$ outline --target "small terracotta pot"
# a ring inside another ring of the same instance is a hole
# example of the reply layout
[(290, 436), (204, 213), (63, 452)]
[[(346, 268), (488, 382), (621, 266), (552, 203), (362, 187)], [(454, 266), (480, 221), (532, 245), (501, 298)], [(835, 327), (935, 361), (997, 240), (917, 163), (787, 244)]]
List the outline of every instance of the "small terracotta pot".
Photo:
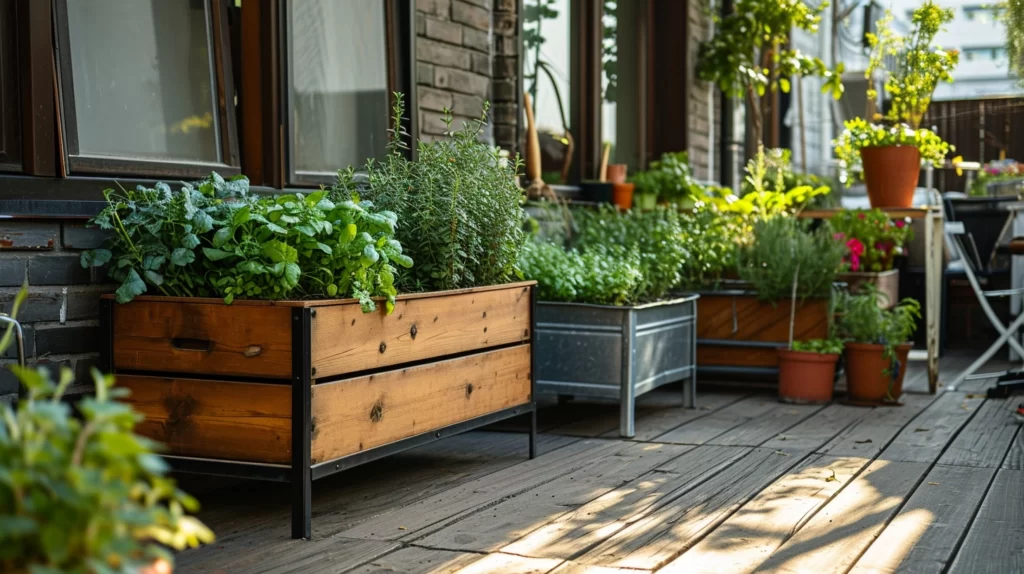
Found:
[(908, 208), (913, 206), (913, 199), (920, 173), (920, 151), (914, 146), (861, 147), (860, 153), (862, 161), (864, 178), (871, 207), (876, 208)]
[(839, 358), (839, 354), (824, 354), (790, 350), (785, 348), (779, 348), (779, 398), (781, 402), (804, 404), (818, 404), (831, 402), (833, 396), (835, 365)]
[(635, 194), (635, 198), (636, 208), (640, 210), (653, 210), (657, 205), (657, 195), (653, 194)]
[(632, 209), (634, 192), (634, 183), (615, 183), (613, 189), (613, 203), (623, 210), (627, 210)]
[(879, 344), (845, 343), (847, 387), (848, 396), (851, 402), (869, 405), (894, 404), (902, 394), (902, 386), (907, 368), (908, 356), (913, 344), (896, 345), (896, 354), (900, 363), (898, 376), (893, 381), (887, 372), (890, 367), (889, 361), (884, 357), (884, 346)]
[(627, 164), (608, 164), (606, 174), (607, 181), (616, 184), (624, 183), (626, 181), (627, 173)]

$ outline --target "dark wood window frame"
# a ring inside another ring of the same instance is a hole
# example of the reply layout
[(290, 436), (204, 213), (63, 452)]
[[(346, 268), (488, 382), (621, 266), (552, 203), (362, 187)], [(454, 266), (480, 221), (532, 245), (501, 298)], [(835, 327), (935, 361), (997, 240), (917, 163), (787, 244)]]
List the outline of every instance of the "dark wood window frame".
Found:
[(0, 172), (7, 171), (21, 172), (22, 168), (21, 147), (21, 113), (19, 93), (18, 60), (17, 6), (15, 0), (0, 0)]
[(222, 0), (204, 0), (210, 27), (208, 31), (212, 52), (212, 77), (216, 86), (217, 130), (221, 161), (214, 162), (90, 155), (80, 154), (76, 116), (75, 97), (70, 50), (67, 0), (54, 0), (54, 20), (56, 35), (55, 51), (59, 73), (57, 77), (61, 102), (59, 127), (63, 135), (62, 158), (66, 166), (65, 173), (149, 177), (200, 178), (215, 170), (225, 176), (240, 173), (237, 131), (235, 127), (234, 97), (235, 93), (232, 78), (230, 42), (227, 19), (227, 3)]
[[(67, 58), (60, 59), (58, 46), (68, 45), (66, 0), (0, 0), (14, 3), (17, 50), (18, 110), (21, 162), (0, 167), (0, 217), (87, 218), (102, 209), (102, 190), (118, 183), (126, 186), (151, 185), (161, 179), (175, 181), (204, 177), (214, 170), (224, 176), (246, 173), (256, 191), (266, 193), (329, 182), (289, 182), (286, 159), (284, 97), (282, 36), (284, 32), (283, 7), (286, 0), (256, 0), (243, 2), (239, 9), (232, 0), (210, 0), (213, 47), (223, 163), (182, 162), (83, 157), (71, 153), (66, 108), (61, 87), (71, 82)], [(406, 115), (402, 123), (410, 144), (418, 136), (415, 72), (415, 0), (386, 0), (388, 24), (389, 90), (406, 93)], [(9, 23), (12, 14), (0, 14)], [(415, 146), (410, 146), (410, 155), (415, 156)]]

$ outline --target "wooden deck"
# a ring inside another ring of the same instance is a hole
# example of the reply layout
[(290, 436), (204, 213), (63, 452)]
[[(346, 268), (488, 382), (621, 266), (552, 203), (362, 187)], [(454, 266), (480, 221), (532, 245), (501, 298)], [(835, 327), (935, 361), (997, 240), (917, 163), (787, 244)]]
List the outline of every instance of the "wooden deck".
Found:
[[(205, 505), (200, 517), (218, 534), (216, 544), (178, 554), (177, 572), (541, 573), (758, 572), (824, 573), (839, 572), (1001, 573), (1024, 572), (1024, 434), (1011, 415), (1019, 400), (985, 400), (986, 381), (928, 396), (923, 364), (917, 362), (909, 373), (905, 406), (871, 409), (840, 405), (800, 406), (781, 404), (770, 393), (700, 388), (697, 410), (681, 409), (678, 386), (653, 392), (640, 400), (634, 441), (617, 438), (617, 406), (571, 403), (542, 410), (538, 459), (526, 460), (526, 437), (509, 428), (466, 433), (314, 483), (313, 541), (290, 540), (287, 486), (250, 482), (214, 485), (209, 480), (187, 481)], [(966, 364), (963, 358), (943, 360), (943, 374), (948, 379)]]

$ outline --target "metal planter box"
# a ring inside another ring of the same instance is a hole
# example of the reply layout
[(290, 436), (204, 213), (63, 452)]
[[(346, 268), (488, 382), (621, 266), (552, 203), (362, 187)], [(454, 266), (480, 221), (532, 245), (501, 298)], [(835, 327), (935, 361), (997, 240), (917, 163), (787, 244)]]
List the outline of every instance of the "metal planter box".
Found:
[(695, 406), (696, 384), (696, 319), (698, 295), (690, 295), (672, 300), (631, 307), (624, 307), (571, 303), (538, 302), (536, 308), (536, 391), (540, 393), (620, 399), (620, 436), (634, 437), (634, 411), (636, 397), (667, 383), (689, 379), (683, 387), (683, 405), (690, 408)]

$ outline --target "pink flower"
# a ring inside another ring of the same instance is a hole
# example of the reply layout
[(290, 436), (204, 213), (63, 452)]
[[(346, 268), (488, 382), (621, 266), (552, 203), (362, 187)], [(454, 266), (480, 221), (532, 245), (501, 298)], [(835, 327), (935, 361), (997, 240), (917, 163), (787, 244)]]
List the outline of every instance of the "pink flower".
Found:
[(865, 248), (863, 243), (859, 240), (855, 238), (852, 238), (845, 243), (850, 252), (850, 265), (851, 271), (855, 272), (859, 271), (860, 265), (860, 256), (863, 255)]
[(862, 212), (858, 214), (858, 218), (862, 220), (863, 220), (866, 218), (866, 214)]
[(840, 241), (841, 241), (846, 238), (845, 237), (845, 233), (838, 232), (840, 233), (835, 233), (833, 236), (835, 240)]
[(896, 227), (901, 229), (907, 224), (902, 220), (896, 220), (895, 223)]

